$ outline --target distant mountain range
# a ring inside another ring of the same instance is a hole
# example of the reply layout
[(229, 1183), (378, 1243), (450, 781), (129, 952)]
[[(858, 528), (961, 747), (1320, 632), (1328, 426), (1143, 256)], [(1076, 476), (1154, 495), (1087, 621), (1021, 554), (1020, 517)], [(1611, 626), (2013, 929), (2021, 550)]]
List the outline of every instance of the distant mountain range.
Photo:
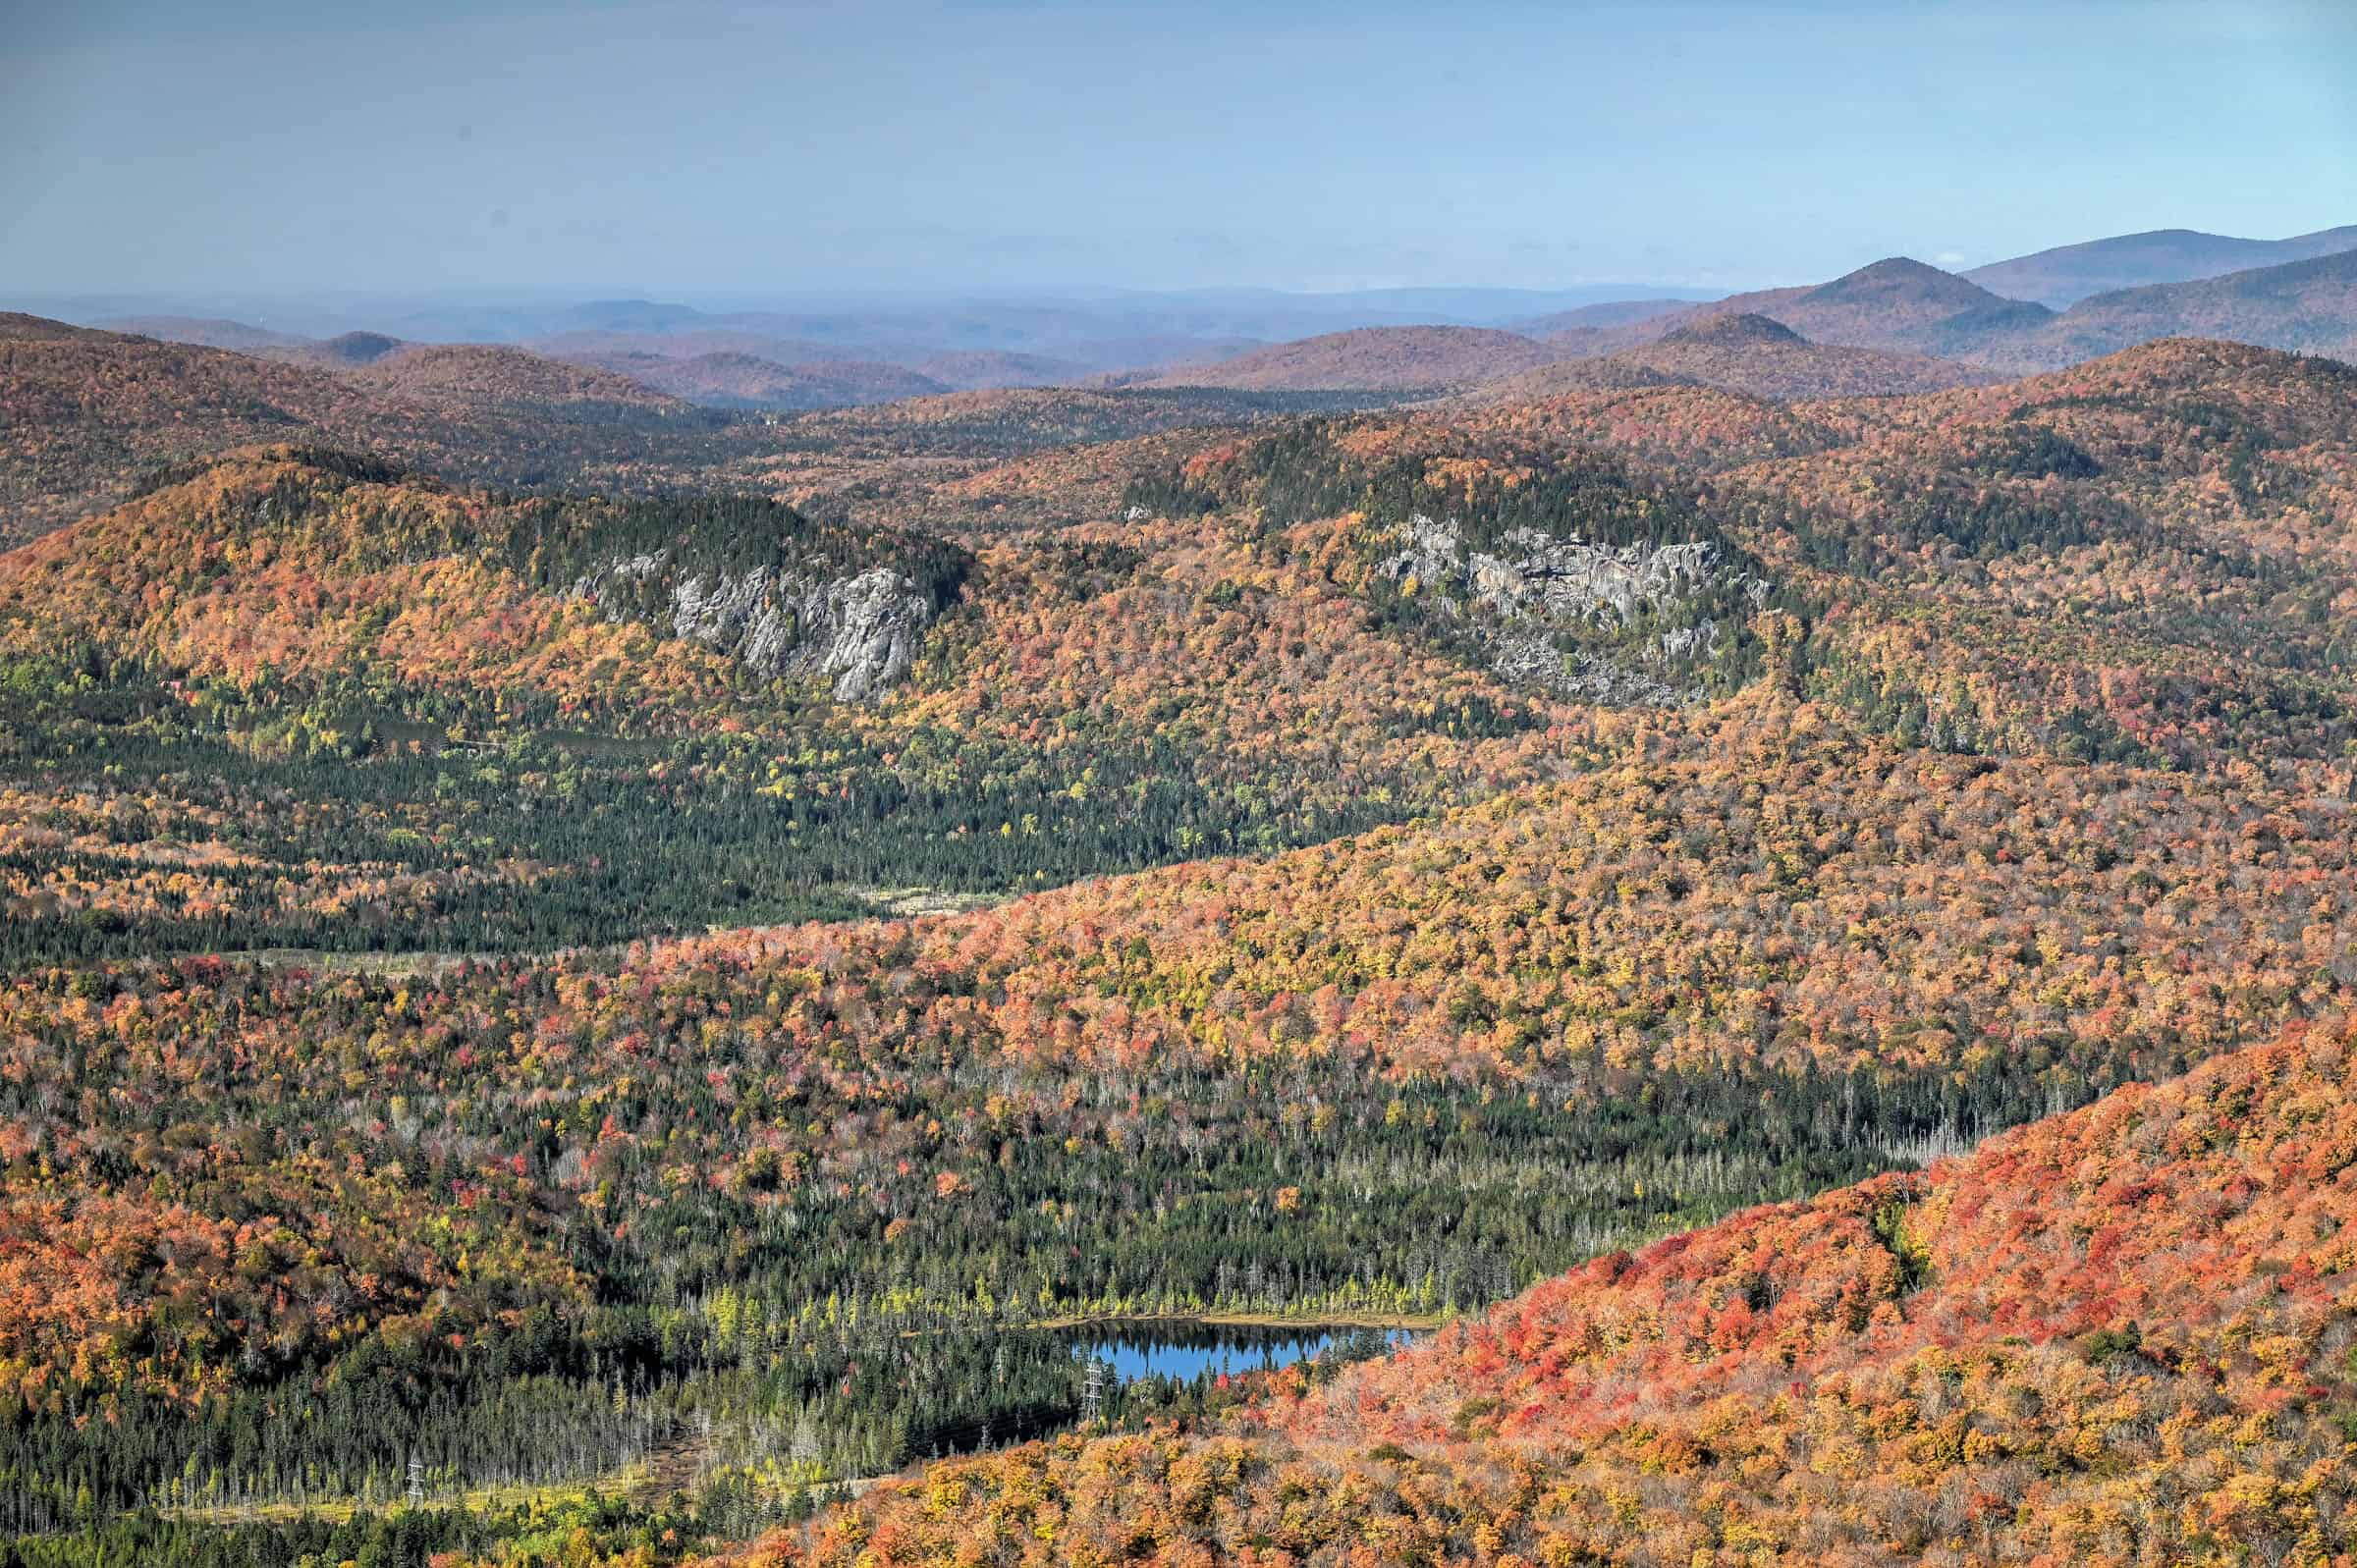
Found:
[(2180, 229), (2160, 230), (2062, 246), (1971, 269), (1961, 276), (2000, 296), (2038, 302), (2059, 309), (2094, 295), (2154, 285), (2193, 281), (2234, 272), (2275, 266), (2357, 248), (2357, 224), (2276, 241), (2252, 240)]
[(312, 442), (363, 448), (425, 463), (443, 472), (510, 486), (571, 481), (615, 490), (676, 449), (697, 450), (725, 421), (610, 370), (568, 364), (499, 346), (405, 345), (372, 334), (252, 354), (88, 329), (25, 315), (0, 314), (0, 548), (119, 499), (157, 467), (257, 442)]
[(658, 410), (674, 406), (674, 400), (626, 375), (597, 367), (569, 364), (499, 345), (418, 345), (376, 355), (350, 373), (353, 382), (374, 391), (428, 397), (452, 394), (499, 403), (570, 404), (586, 402)]
[(309, 343), (308, 339), (270, 330), (240, 321), (221, 318), (169, 315), (138, 315), (110, 318), (96, 324), (108, 331), (149, 337), (164, 341), (249, 353), (271, 349), (294, 348)]
[[(2161, 337), (2201, 336), (2342, 356), (2357, 352), (2357, 225), (2269, 242), (2171, 229), (2092, 241), (1953, 273), (1898, 255), (1825, 282), (1706, 298), (1663, 290), (1390, 289), (1316, 295), (1250, 289), (938, 300), (857, 300), (783, 310), (714, 310), (650, 298), (429, 308), (388, 303), (373, 321), (299, 312), (301, 324), (338, 330), (311, 337), (279, 311), (262, 323), (203, 313), (115, 315), (101, 326), (347, 374), (403, 363), (368, 384), (397, 385), (434, 364), (530, 384), (529, 398), (625, 403), (620, 377), (655, 395), (730, 409), (799, 410), (1016, 386), (1154, 387), (1413, 397), (1512, 381), (1515, 389), (1699, 383), (1777, 398), (1917, 392), (2061, 366)], [(422, 348), (455, 340), (529, 352), (536, 360), (419, 360)], [(600, 394), (551, 393), (565, 378), (531, 366), (558, 362), (614, 377)], [(1693, 335), (1714, 318), (1753, 318), (1741, 329)], [(1799, 342), (1760, 332), (1759, 322), (1788, 330)]]
[(675, 358), (640, 350), (604, 354), (569, 356), (571, 362), (602, 368), (675, 397), (715, 406), (783, 409), (850, 406), (938, 394), (951, 390), (946, 383), (895, 365), (859, 360), (819, 360), (789, 366), (749, 353), (726, 351)]
[[(419, 341), (531, 344), (571, 334), (615, 333), (653, 336), (729, 332), (800, 342), (791, 358), (866, 357), (898, 361), (910, 351), (1004, 351), (1082, 360), (1094, 371), (1181, 361), (1215, 343), (1285, 341), (1363, 326), (1443, 324), (1504, 326), (1639, 296), (1707, 299), (1708, 289), (1591, 285), (1566, 289), (1417, 288), (1303, 293), (1261, 288), (933, 298), (872, 297), (780, 308), (702, 309), (680, 302), (635, 297), (552, 303), (452, 304), (399, 299), (307, 303), (265, 300), (161, 302), (117, 297), (25, 301), (62, 319), (230, 348), (249, 347), (222, 336), (232, 328), (296, 342), (362, 328)], [(1160, 342), (1162, 349), (1139, 357), (1138, 349)]]
[(2357, 352), (2357, 248), (2313, 258), (2233, 273), (2091, 296), (2058, 312), (2041, 303), (1998, 296), (1972, 280), (1904, 257), (1889, 258), (1815, 288), (1763, 291), (1640, 318), (1619, 327), (1573, 327), (1547, 340), (1570, 358), (1617, 355), (1717, 317), (1741, 313), (1774, 321), (1818, 344), (1930, 355), (2011, 374), (2056, 368), (2142, 343), (2170, 337), (2204, 337), (2345, 357)]
[(1465, 386), (1535, 368), (1562, 356), (1559, 351), (1530, 338), (1500, 330), (1458, 326), (1369, 327), (1276, 346), (1207, 365), (1183, 366), (1141, 382), (1155, 387), (1213, 386), (1239, 390), (1412, 392)]
[(1690, 308), (1694, 301), (1683, 298), (1664, 297), (1614, 301), (1550, 314), (1509, 323), (1512, 330), (1534, 337), (1623, 327)]
[(1978, 357), (1999, 368), (2051, 368), (2163, 337), (2208, 337), (2357, 359), (2357, 248), (2303, 260), (2196, 280), (2124, 290), (2087, 297), (2024, 340), (1997, 339)]
[(1666, 331), (1658, 341), (1600, 356), (1565, 359), (1477, 388), (1473, 401), (1495, 404), (1533, 401), (1570, 393), (1655, 386), (1704, 386), (1776, 400), (1931, 393), (1996, 382), (2001, 376), (1960, 362), (1918, 353), (1815, 343), (1770, 317), (1745, 311), (1705, 316)]

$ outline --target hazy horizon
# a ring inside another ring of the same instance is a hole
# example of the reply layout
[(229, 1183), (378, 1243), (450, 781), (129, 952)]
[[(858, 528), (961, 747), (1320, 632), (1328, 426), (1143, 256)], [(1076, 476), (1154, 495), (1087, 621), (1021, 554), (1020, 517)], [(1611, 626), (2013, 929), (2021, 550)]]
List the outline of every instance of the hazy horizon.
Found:
[(960, 287), (953, 283), (761, 291), (666, 290), (620, 285), (608, 288), (490, 283), (414, 291), (307, 289), (262, 291), (145, 289), (67, 290), (11, 295), (10, 299), (48, 303), (124, 301), (344, 307), (392, 304), (557, 306), (636, 303), (683, 306), (711, 315), (956, 303), (1111, 305), (1134, 302), (1266, 298), (1306, 301), (1449, 295), (1545, 301), (1572, 297), (1591, 303), (1648, 297), (1647, 290), (1707, 300), (1721, 291), (1650, 280), (1568, 285), (1561, 288), (1500, 286), (1470, 281), (1362, 288), (1297, 289), (1246, 281), (1163, 289), (1077, 284)]
[(754, 5), (738, 0), (466, 7), (449, 0), (402, 0), (348, 18), (278, 0), (233, 7), (122, 0), (75, 6), (19, 2), (0, 66), (0, 133), (16, 150), (0, 169), (0, 284), (12, 297), (363, 296), (716, 300), (983, 297), (1258, 287), (1316, 294), (1399, 286), (1730, 290), (1825, 279), (1894, 253), (1956, 269), (2110, 234), (2182, 227), (2272, 240), (2357, 216), (2357, 16), (2308, 0), (2243, 6), (2001, 3), (1891, 11), (1851, 0), (1777, 5), (1469, 5), (1440, 18), (1406, 6)]

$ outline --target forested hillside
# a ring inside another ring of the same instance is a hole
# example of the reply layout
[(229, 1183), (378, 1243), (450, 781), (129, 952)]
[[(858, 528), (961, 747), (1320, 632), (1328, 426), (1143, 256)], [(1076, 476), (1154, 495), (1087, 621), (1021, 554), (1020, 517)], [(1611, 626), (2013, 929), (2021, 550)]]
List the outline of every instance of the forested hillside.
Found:
[(1997, 374), (1929, 355), (1815, 344), (1771, 318), (1743, 311), (1704, 317), (1670, 329), (1657, 341), (1597, 357), (1563, 360), (1477, 388), (1468, 399), (1487, 404), (1529, 403), (1568, 393), (1661, 385), (1708, 385), (1757, 397), (1791, 400), (1927, 393), (1999, 381)]
[[(121, 501), (0, 559), (0, 1552), (61, 1568), (121, 1559), (674, 1562), (717, 1550), (823, 1561), (1730, 1561), (2331, 1560), (2344, 1385), (2330, 1237), (2357, 921), (2352, 794), (2357, 406), (2344, 365), (2227, 344), (2171, 340), (2033, 379), (1906, 395), (1771, 398), (1705, 384), (1599, 386), (1371, 410), (1360, 398), (1154, 388), (975, 393), (716, 427), (731, 445), (637, 491), (524, 495), (382, 455), (280, 438), (152, 470)], [(1374, 1364), (1116, 1387), (1085, 1436), (1075, 1326), (1146, 1318), (1410, 1326), (1431, 1339)], [(384, 378), (472, 398), (516, 366), (501, 356), (386, 354)], [(1817, 347), (1740, 320), (1659, 347), (1754, 366)], [(62, 338), (107, 365), (188, 350)], [(838, 1489), (955, 1454), (842, 1510)]]
[(2120, 290), (2089, 297), (2020, 343), (1998, 345), (1988, 356), (1992, 364), (2020, 366), (2067, 363), (2162, 336), (2204, 336), (2348, 358), (2357, 354), (2357, 243), (2333, 253), (2194, 281)]
[(992, 894), (1205, 853), (1275, 848), (1434, 809), (1555, 770), (1546, 733), (1562, 716), (1445, 658), (1363, 625), (1355, 601), (1299, 569), (1276, 574), (1210, 525), (1010, 544), (979, 557), (925, 534), (816, 521), (768, 501), (576, 503), (489, 500), (333, 454), (273, 448), (228, 460), (0, 560), (0, 644), (7, 661), (10, 950), (56, 955), (282, 946), (351, 948), (550, 947), (857, 908), (868, 893), (906, 889)]
[(1149, 384), (1168, 387), (1212, 387), (1261, 391), (1350, 391), (1388, 393), (1429, 391), (1494, 379), (1549, 362), (1560, 354), (1534, 339), (1499, 330), (1468, 327), (1375, 327), (1320, 336), (1255, 351), (1208, 364), (1184, 365), (1166, 371)]
[(2059, 310), (2091, 296), (2149, 286), (2178, 283), (2317, 258), (2357, 248), (2357, 226), (2344, 226), (2275, 241), (2252, 240), (2180, 229), (2159, 230), (2065, 245), (1970, 269), (1965, 278), (2007, 297), (2040, 301)]
[[(1238, 424), (1302, 407), (1364, 405), (1367, 395), (1136, 391), (980, 394), (902, 402), (868, 415), (850, 409), (752, 416), (678, 402), (611, 370), (562, 363), (510, 348), (411, 345), (373, 332), (247, 354), (0, 313), (0, 548), (119, 503), (159, 469), (252, 444), (295, 441), (380, 454), (453, 482), (560, 493), (689, 495), (756, 489), (792, 501), (904, 495), (922, 506), (931, 486), (1043, 450), (1189, 427)], [(872, 393), (836, 378), (821, 389), (831, 401), (867, 403)], [(667, 362), (657, 379), (697, 371)], [(769, 405), (757, 394), (713, 401)], [(917, 377), (898, 384), (902, 396), (926, 384)]]
[[(1636, 388), (1365, 417), (1324, 444), (1363, 468), (1383, 460), (1392, 485), (1438, 485), (1460, 512), (1477, 510), (1480, 484), (1519, 489), (1545, 466), (1635, 486), (1620, 517), (1587, 499), (1559, 514), (1600, 542), (1725, 539), (1774, 592), (1734, 641), (1746, 672), (1771, 666), (1789, 686), (1837, 701), (1876, 726), (1946, 750), (2059, 753), (2203, 768), (2251, 757), (2345, 758), (2350, 737), (2351, 453), (2357, 449), (2357, 374), (2335, 360), (2175, 339), (2026, 381), (1925, 397), (1777, 405), (1703, 388)], [(1316, 504), (1381, 521), (1407, 490), (1372, 499), (1324, 459), (1295, 464), (1284, 487), (1311, 486)], [(1444, 506), (1427, 491), (1416, 504), (1437, 516)]]
[[(19, 950), (126, 952), (178, 927), (174, 945), (562, 946), (736, 918), (779, 919), (891, 887), (994, 893), (1201, 853), (1299, 844), (1565, 774), (1578, 702), (1708, 702), (1763, 683), (1832, 703), (1870, 729), (1942, 753), (2093, 759), (2198, 772), (2303, 764), (2329, 784), (2349, 745), (2348, 372), (2330, 362), (2188, 342), (2013, 385), (1927, 398), (1777, 405), (1682, 387), (1290, 423), (1218, 438), (1179, 433), (948, 469), (921, 511), (985, 521), (978, 554), (832, 502), (811, 518), (768, 503), (552, 503), (503, 500), (330, 456), (280, 448), (166, 479), (123, 510), (0, 559), (0, 640), (10, 659)], [(626, 798), (679, 812), (651, 871), (622, 849), (643, 823)], [(630, 926), (614, 876), (647, 876), (668, 891)]]
[[(1770, 706), (1681, 737), (1636, 716), (1600, 729), (1593, 774), (1449, 818), (1260, 861), (1183, 867), (975, 913), (382, 977), (207, 960), (22, 972), (6, 1003), (15, 1280), (5, 1357), (29, 1407), (15, 1451), (120, 1504), (219, 1472), (214, 1497), (356, 1490), (421, 1443), (441, 1477), (530, 1473), (515, 1421), (589, 1422), (570, 1463), (616, 1466), (709, 1416), (724, 1435), (713, 1457), (749, 1464), (806, 1419), (816, 1476), (897, 1465), (951, 1421), (1018, 1424), (1030, 1398), (1069, 1411), (1073, 1369), (947, 1405), (894, 1345), (910, 1328), (946, 1336), (939, 1353), (1077, 1313), (1235, 1311), (1420, 1314), (1475, 1305), (1587, 1258), (1777, 1193), (1796, 1198), (2342, 1007), (2357, 977), (2335, 941), (2357, 892), (2342, 813), (2279, 796), (2196, 792), (2128, 771), (1948, 763), (1829, 731), (1812, 712)], [(364, 1374), (411, 1389), (395, 1407), (347, 1410), (332, 1391)], [(247, 1431), (256, 1399), (302, 1412), (296, 1424)], [(93, 1400), (118, 1416), (79, 1438), (67, 1419)], [(1423, 1241), (1384, 1243), (1403, 1215)]]
[(857, 406), (938, 394), (949, 389), (932, 378), (892, 365), (837, 358), (784, 365), (743, 352), (718, 351), (678, 358), (642, 351), (575, 356), (576, 361), (614, 371), (643, 385), (686, 400), (721, 407), (790, 409)]
[(733, 447), (721, 416), (651, 393), (622, 377), (587, 372), (510, 350), (421, 348), (335, 370), (84, 329), (22, 315), (0, 315), (0, 545), (12, 544), (120, 500), (155, 469), (252, 443), (303, 440), (392, 452), (453, 478), (523, 487), (563, 480), (586, 487), (641, 491), (664, 486), (664, 469), (723, 462)]
[(0, 1568), (2357, 1568), (2357, 229), (2330, 207), (2357, 166), (2357, 6), (2321, 4), (1073, 4), (1069, 1), (0, 5)]
[(742, 1563), (1411, 1561), (1476, 1563), (2330, 1562), (2350, 1547), (2348, 1447), (2357, 1402), (2349, 1306), (2341, 1287), (2357, 1140), (2348, 1024), (2334, 1021), (2227, 1056), (2173, 1085), (2123, 1089), (2085, 1111), (1998, 1139), (1963, 1161), (1737, 1217), (1707, 1230), (1603, 1258), (1410, 1351), (1313, 1388), (1285, 1379), (1210, 1432), (1070, 1438), (937, 1467), (920, 1482), (885, 1487), (803, 1542), (789, 1537), (732, 1558)]
[[(2357, 231), (2341, 229), (2270, 244), (2169, 231), (2074, 247), (1956, 275), (1906, 257), (1888, 258), (1822, 285), (1767, 289), (1661, 311), (1606, 312), (1544, 334), (1559, 358), (1602, 360), (1590, 375), (1628, 377), (1645, 369), (1646, 349), (1672, 335), (1702, 330), (1727, 317), (1749, 316), (1774, 322), (1817, 344), (1957, 361), (2000, 377), (2056, 369), (2164, 339), (2201, 337), (2346, 358), (2357, 350)], [(1838, 356), (1819, 354), (1812, 374), (1828, 380), (1840, 369)], [(1825, 394), (1931, 389), (1826, 385)], [(1712, 384), (1734, 384), (1738, 370), (1716, 361)], [(1852, 379), (1870, 373), (1870, 363), (1852, 362)]]

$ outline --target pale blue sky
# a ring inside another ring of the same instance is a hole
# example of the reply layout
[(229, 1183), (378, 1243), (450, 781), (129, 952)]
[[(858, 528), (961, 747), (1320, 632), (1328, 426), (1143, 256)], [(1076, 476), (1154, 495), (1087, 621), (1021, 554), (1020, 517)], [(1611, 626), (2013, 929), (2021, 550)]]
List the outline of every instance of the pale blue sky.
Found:
[(283, 0), (0, 0), (0, 292), (534, 289), (710, 299), (816, 290), (1470, 284), (1551, 287), (1630, 280), (1723, 287), (1820, 279), (1892, 252), (1958, 267), (2104, 234), (2178, 225), (2270, 238), (2357, 220), (2357, 5), (2290, 0), (2117, 3), (1404, 4), (745, 3), (741, 0), (556, 4), (394, 0), (347, 8)]

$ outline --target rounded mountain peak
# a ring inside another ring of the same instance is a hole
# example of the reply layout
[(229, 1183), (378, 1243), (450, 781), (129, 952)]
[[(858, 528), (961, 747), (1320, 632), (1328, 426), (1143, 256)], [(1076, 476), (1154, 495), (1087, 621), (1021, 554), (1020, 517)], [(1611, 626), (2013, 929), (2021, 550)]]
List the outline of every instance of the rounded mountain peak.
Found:
[(1664, 345), (1686, 344), (1719, 347), (1736, 347), (1759, 344), (1801, 344), (1808, 340), (1781, 323), (1756, 312), (1729, 312), (1711, 316), (1669, 330), (1660, 340)]

